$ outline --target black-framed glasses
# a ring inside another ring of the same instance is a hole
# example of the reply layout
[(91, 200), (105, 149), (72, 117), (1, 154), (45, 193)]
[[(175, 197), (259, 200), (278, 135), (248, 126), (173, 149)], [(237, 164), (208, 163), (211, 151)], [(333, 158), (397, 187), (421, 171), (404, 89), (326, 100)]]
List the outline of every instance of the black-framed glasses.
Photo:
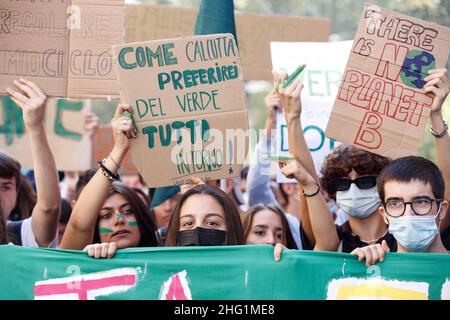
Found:
[(431, 211), (433, 206), (433, 202), (435, 202), (439, 205), (444, 199), (432, 199), (428, 197), (421, 197), (409, 202), (402, 201), (397, 199), (392, 199), (387, 201), (383, 203), (383, 205), (387, 214), (392, 217), (400, 217), (405, 213), (406, 209), (406, 205), (410, 205), (412, 210), (416, 215), (423, 216), (429, 214)]
[(341, 178), (335, 179), (331, 181), (331, 186), (334, 191), (348, 191), (352, 183), (355, 183), (358, 188), (361, 189), (368, 189), (372, 188), (376, 186), (376, 176), (363, 176), (357, 178), (353, 180), (345, 178)]

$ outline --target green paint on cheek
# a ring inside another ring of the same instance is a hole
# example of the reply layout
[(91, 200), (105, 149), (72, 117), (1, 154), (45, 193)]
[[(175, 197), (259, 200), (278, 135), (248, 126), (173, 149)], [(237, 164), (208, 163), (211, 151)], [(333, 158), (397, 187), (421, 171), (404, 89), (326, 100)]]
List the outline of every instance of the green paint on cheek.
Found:
[(136, 221), (129, 221), (127, 222), (129, 226), (136, 227), (138, 227), (138, 222)]
[(99, 232), (102, 233), (112, 233), (113, 231), (111, 229), (103, 228), (99, 228)]

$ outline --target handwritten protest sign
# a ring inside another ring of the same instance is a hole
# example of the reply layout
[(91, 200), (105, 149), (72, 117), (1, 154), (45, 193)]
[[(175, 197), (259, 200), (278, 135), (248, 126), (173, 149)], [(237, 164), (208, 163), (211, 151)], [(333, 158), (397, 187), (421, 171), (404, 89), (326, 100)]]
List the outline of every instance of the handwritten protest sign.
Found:
[[(302, 111), (301, 120), (305, 137), (315, 165), (316, 171), (319, 172), (324, 159), (334, 147), (339, 143), (325, 136), (325, 130), (348, 57), (352, 45), (352, 41), (320, 43), (296, 42), (285, 43), (279, 42), (271, 42), (272, 67), (279, 72), (285, 71), (290, 75), (299, 64), (307, 64), (306, 68), (300, 75), (300, 79), (304, 85), (302, 93)], [(277, 113), (275, 155), (289, 155), (288, 134), (284, 111)], [(287, 179), (277, 167), (277, 183), (295, 182), (295, 179)]]
[(149, 186), (154, 187), (182, 184), (190, 181), (188, 177), (192, 175), (208, 180), (235, 176), (239, 174), (247, 154), (248, 144), (248, 118), (243, 83), (243, 76), (235, 40), (231, 34), (215, 34), (217, 35), (200, 36), (161, 40), (128, 44), (112, 47), (121, 88), (121, 99), (132, 106), (138, 131), (138, 138), (132, 142), (131, 151), (132, 161)]
[(123, 43), (125, 8), (123, 0), (112, 0), (108, 1), (96, 0), (49, 0), (43, 1), (23, 0), (21, 1), (1, 1), (0, 9), (0, 95), (6, 94), (6, 89), (17, 77), (24, 77), (38, 84), (47, 96), (83, 98), (104, 98), (108, 96), (118, 96), (118, 82), (112, 62), (111, 44)]
[(450, 51), (450, 29), (442, 26), (403, 15), (372, 5), (366, 4), (362, 15), (357, 33), (326, 132), (327, 137), (376, 153), (393, 158), (416, 154), (428, 119), (431, 105), (433, 100), (432, 95), (425, 94), (423, 88), (425, 83), (424, 79), (430, 69), (445, 67)]
[[(327, 42), (330, 32), (331, 24), (329, 19), (308, 18), (282, 15), (270, 15), (236, 12), (235, 16), (237, 37), (239, 41), (239, 49), (241, 61), (244, 71), (244, 80), (270, 80), (272, 67), (270, 61), (270, 41), (306, 41)], [(126, 41), (131, 42), (170, 38), (193, 35), (194, 32), (198, 9), (192, 8), (183, 8), (171, 6), (143, 4), (139, 5), (126, 5)]]
[[(77, 171), (88, 170), (91, 166), (91, 140), (84, 128), (84, 110), (89, 109), (89, 105), (80, 100), (75, 100), (71, 101), (59, 99), (60, 100), (49, 99), (46, 106), (45, 123), (46, 132), (51, 150), (55, 159), (57, 170)], [(30, 139), (26, 131), (23, 119), (21, 108), (14, 103), (9, 97), (2, 97), (0, 100), (0, 150), (8, 154), (20, 162), (23, 168), (32, 169), (33, 167)]]

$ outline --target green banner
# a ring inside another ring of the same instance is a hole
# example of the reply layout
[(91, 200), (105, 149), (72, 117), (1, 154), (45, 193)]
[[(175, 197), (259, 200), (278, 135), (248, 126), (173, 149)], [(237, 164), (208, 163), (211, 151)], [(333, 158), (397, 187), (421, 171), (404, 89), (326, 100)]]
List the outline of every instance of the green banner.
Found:
[(232, 300), (237, 299), (434, 299), (450, 299), (450, 255), (388, 253), (384, 262), (368, 268), (354, 256), (348, 254), (291, 250), (283, 252), (281, 262), (274, 262), (272, 246), (250, 246), (163, 248), (136, 248), (119, 250), (113, 259), (95, 259), (88, 257), (85, 252), (62, 250), (26, 248), (14, 246), (0, 246), (0, 299), (155, 299), (172, 300), (191, 299), (195, 300), (206, 299)]

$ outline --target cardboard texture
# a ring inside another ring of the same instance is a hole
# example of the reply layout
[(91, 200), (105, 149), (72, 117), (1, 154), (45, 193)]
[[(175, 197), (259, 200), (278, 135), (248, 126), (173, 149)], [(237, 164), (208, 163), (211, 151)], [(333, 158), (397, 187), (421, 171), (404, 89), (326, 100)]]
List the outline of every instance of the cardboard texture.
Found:
[(113, 47), (114, 57), (120, 84), (121, 101), (133, 106), (134, 116), (138, 131), (138, 137), (131, 143), (131, 154), (132, 162), (150, 187), (156, 187), (188, 183), (191, 175), (206, 180), (238, 176), (247, 155), (248, 145), (248, 124), (247, 103), (244, 91), (243, 75), (235, 40), (230, 34), (205, 35), (127, 44)]
[(118, 96), (118, 83), (112, 61), (111, 45), (123, 43), (124, 35), (125, 6), (123, 0), (49, 0), (44, 2), (28, 0), (18, 1), (11, 1), (1, 0), (0, 8), (0, 95), (6, 95), (6, 87), (19, 77), (24, 77), (38, 84), (47, 96), (82, 98), (102, 98)]
[[(270, 58), (270, 41), (304, 41), (327, 42), (331, 28), (331, 23), (329, 19), (317, 19), (280, 15), (273, 15), (253, 14), (236, 12), (235, 16), (238, 42), (241, 61), (244, 71), (244, 80), (272, 80), (272, 68)], [(126, 10), (127, 14), (126, 23), (126, 42), (132, 42), (171, 38), (192, 35), (194, 31), (198, 10), (193, 8), (184, 8), (160, 5), (142, 5), (127, 5)]]
[[(85, 111), (90, 109), (89, 103), (78, 100), (69, 101), (60, 99), (49, 99), (47, 102), (45, 117), (45, 125), (47, 137), (51, 149), (56, 163), (57, 169), (63, 171), (81, 171), (89, 169), (91, 165), (91, 138), (84, 129)], [(0, 150), (10, 155), (21, 163), (22, 168), (27, 169), (33, 169), (33, 163), (29, 136), (24, 125), (21, 110), (9, 97), (2, 97), (0, 101)]]
[(450, 29), (436, 24), (403, 15), (374, 5), (366, 4), (363, 11), (352, 49), (341, 83), (326, 132), (327, 136), (347, 144), (352, 144), (362, 149), (393, 158), (417, 154), (417, 150), (420, 144), (429, 115), (433, 99), (431, 94), (425, 95), (423, 90), (424, 80), (430, 69), (445, 67), (450, 51)]
[[(112, 131), (111, 126), (100, 126), (95, 135), (93, 140), (92, 147), (92, 167), (97, 167), (98, 165), (97, 161), (98, 161), (108, 156), (112, 149), (114, 144), (113, 139), (113, 135)], [(120, 173), (129, 174), (137, 173), (137, 170), (131, 162), (130, 154), (127, 154), (123, 160), (121, 164), (121, 169)]]

